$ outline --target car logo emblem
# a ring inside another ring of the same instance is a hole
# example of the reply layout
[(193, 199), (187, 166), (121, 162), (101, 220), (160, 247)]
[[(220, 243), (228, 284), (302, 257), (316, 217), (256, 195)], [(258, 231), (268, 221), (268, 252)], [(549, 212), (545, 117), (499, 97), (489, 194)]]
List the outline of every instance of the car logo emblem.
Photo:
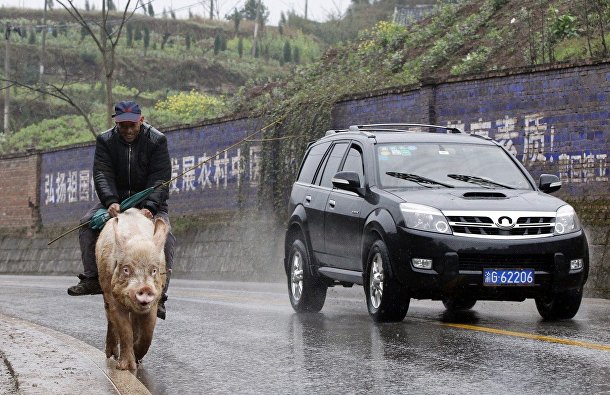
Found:
[(503, 216), (499, 218), (496, 224), (498, 228), (506, 230), (512, 229), (515, 225), (510, 217), (506, 216)]

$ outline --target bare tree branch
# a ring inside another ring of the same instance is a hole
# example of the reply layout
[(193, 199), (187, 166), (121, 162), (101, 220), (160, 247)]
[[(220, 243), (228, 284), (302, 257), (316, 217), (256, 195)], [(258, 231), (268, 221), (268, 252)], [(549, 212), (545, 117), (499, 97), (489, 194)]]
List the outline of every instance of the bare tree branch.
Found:
[(77, 21), (94, 40), (98, 49), (102, 56), (102, 60), (105, 79), (105, 96), (107, 119), (107, 125), (109, 128), (112, 124), (111, 116), (113, 108), (113, 94), (112, 90), (114, 81), (113, 76), (116, 63), (115, 59), (117, 46), (123, 29), (127, 20), (133, 16), (138, 7), (137, 3), (130, 12), (131, 0), (128, 0), (123, 10), (118, 28), (113, 32), (108, 26), (110, 13), (106, 6), (108, 0), (103, 0), (101, 15), (100, 33), (98, 38), (92, 27), (93, 22), (87, 21), (73, 3), (73, 0), (57, 0), (62, 7), (67, 10), (71, 17)]
[(88, 127), (94, 138), (97, 137), (97, 133), (87, 113), (69, 94), (65, 89), (65, 80), (61, 86), (59, 86), (45, 82), (43, 86), (37, 85), (36, 86), (25, 84), (15, 80), (7, 79), (0, 79), (0, 81), (7, 82), (12, 84), (8, 86), (17, 86), (35, 92), (57, 98), (71, 105), (84, 119)]
[(69, 5), (64, 4), (64, 0), (56, 0), (70, 15), (77, 23), (87, 30), (88, 34), (92, 37), (97, 46), (100, 51), (102, 51), (102, 45), (96, 35), (91, 28), (89, 24), (84, 18), (77, 8), (73, 4), (71, 0), (67, 1)]
[(117, 32), (116, 38), (112, 44), (114, 48), (117, 45), (124, 26), (127, 20), (131, 19), (138, 7), (136, 6), (127, 16), (129, 9), (129, 7), (131, 0), (128, 0), (124, 10), (123, 13), (120, 25)]

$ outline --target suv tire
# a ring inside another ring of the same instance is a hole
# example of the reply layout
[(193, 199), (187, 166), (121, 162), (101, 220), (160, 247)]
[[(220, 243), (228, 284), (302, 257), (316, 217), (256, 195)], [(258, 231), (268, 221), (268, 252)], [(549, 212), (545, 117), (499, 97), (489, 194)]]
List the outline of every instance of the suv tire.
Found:
[(546, 296), (534, 299), (539, 313), (544, 319), (549, 320), (570, 319), (574, 317), (578, 311), (582, 300), (582, 288), (575, 291), (568, 291), (560, 293), (552, 293)]
[(387, 247), (382, 240), (377, 240), (372, 245), (369, 251), (366, 263), (365, 278), (365, 291), (368, 311), (373, 320), (377, 322), (398, 322), (403, 320), (408, 311), (410, 300), (407, 290), (392, 274), (389, 255)]
[(443, 304), (448, 311), (459, 311), (470, 310), (476, 304), (477, 300), (473, 298), (463, 297), (459, 297), (457, 298), (445, 298), (441, 300)]
[(299, 313), (306, 312), (319, 312), (322, 308), (325, 301), (327, 290), (327, 286), (312, 274), (311, 260), (306, 247), (302, 240), (298, 238), (292, 242), (289, 254), (289, 258), (287, 270), (287, 282), (291, 305), (295, 311)]

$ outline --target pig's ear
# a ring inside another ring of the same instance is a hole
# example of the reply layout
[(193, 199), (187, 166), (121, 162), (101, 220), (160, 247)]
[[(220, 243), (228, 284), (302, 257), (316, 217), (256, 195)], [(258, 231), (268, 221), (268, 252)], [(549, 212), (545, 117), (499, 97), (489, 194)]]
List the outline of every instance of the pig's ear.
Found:
[(115, 237), (115, 241), (118, 246), (122, 249), (126, 242), (126, 237), (119, 232), (118, 222), (118, 218), (114, 217), (116, 218), (111, 218), (108, 222), (107, 226), (109, 226), (113, 229)]
[(169, 229), (169, 227), (165, 221), (160, 218), (156, 218), (154, 224), (154, 230), (153, 241), (156, 246), (162, 251), (164, 247), (167, 236)]

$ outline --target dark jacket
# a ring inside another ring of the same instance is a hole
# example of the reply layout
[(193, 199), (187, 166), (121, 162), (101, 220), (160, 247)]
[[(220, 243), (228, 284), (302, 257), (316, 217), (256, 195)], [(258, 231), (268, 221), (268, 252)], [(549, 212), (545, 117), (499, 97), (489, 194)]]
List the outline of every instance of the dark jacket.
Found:
[[(97, 136), (93, 169), (93, 174), (96, 191), (102, 204), (107, 208), (114, 203), (119, 203), (128, 197), (149, 187), (168, 181), (171, 176), (171, 163), (168, 151), (166, 137), (160, 132), (148, 124), (142, 124), (138, 137), (131, 143), (126, 142), (120, 137), (117, 126)], [(168, 185), (157, 189), (142, 202), (137, 207), (149, 209), (155, 215), (159, 210), (167, 212), (166, 200), (169, 198)]]

